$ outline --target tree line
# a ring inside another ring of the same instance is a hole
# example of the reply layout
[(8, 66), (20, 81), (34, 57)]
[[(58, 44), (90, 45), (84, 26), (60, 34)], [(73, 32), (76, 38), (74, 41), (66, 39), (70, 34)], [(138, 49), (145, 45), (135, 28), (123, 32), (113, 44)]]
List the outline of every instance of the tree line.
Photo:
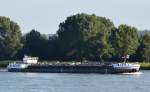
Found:
[(66, 20), (59, 24), (59, 26), (58, 30), (55, 34), (47, 36), (47, 34), (42, 34), (38, 31), (34, 29), (32, 29), (29, 33), (25, 34), (22, 34), (19, 25), (15, 22), (11, 20), (8, 17), (0, 16), (0, 58), (1, 60), (12, 59), (22, 59), (23, 55), (36, 56), (43, 60), (52, 60), (73, 61), (71, 60), (80, 61), (88, 60), (93, 61), (120, 61), (128, 59), (130, 61), (145, 61), (149, 62), (150, 60), (150, 36), (147, 32), (142, 36), (138, 35), (138, 29), (132, 26), (126, 24), (122, 24), (117, 27), (115, 27), (115, 26), (111, 20), (107, 18), (94, 15), (95, 14), (89, 15), (90, 14), (80, 13), (82, 14), (78, 14), (67, 17)]

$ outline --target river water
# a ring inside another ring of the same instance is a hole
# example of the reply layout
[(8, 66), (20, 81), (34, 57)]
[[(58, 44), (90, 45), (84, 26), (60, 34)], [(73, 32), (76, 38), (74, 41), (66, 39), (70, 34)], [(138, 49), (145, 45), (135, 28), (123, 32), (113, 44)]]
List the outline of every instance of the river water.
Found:
[(150, 71), (142, 71), (143, 74), (139, 75), (131, 75), (113, 74), (71, 74), (61, 73), (63, 74), (57, 73), (13, 73), (2, 71), (0, 73), (0, 92), (150, 92)]

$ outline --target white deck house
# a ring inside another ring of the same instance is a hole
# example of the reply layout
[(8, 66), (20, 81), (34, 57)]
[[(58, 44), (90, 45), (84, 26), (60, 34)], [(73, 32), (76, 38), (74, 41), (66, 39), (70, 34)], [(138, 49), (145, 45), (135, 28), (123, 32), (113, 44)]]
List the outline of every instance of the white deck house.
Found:
[(34, 64), (38, 63), (38, 57), (36, 57), (24, 56), (23, 61), (23, 63), (30, 64)]

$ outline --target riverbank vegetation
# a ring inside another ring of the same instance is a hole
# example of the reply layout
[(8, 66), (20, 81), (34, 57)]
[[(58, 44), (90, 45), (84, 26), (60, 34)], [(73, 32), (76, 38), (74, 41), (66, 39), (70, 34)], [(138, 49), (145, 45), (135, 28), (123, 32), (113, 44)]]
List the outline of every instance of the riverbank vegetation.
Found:
[(39, 57), (42, 60), (46, 60), (51, 61), (55, 60), (64, 61), (81, 61), (81, 62), (85, 60), (105, 62), (106, 61), (116, 62), (125, 60), (138, 62), (136, 61), (146, 62), (146, 65), (144, 63), (140, 64), (144, 66), (149, 66), (150, 56), (150, 36), (147, 32), (142, 36), (138, 35), (138, 29), (132, 26), (125, 24), (121, 24), (117, 27), (115, 26), (111, 20), (107, 18), (94, 15), (84, 14), (86, 13), (80, 13), (82, 14), (78, 14), (67, 17), (66, 20), (59, 24), (59, 27), (56, 33), (52, 35), (42, 34), (38, 31), (34, 29), (32, 29), (29, 33), (23, 34), (22, 34), (19, 26), (20, 25), (6, 17), (0, 17), (0, 59), (3, 60), (10, 60), (14, 59), (21, 60), (24, 55), (35, 56)]
[(8, 64), (12, 62), (13, 61), (8, 61), (10, 60), (6, 61), (0, 61), (0, 68), (6, 68)]
[(140, 62), (141, 69), (144, 70), (150, 70), (150, 62), (142, 62), (141, 64)]

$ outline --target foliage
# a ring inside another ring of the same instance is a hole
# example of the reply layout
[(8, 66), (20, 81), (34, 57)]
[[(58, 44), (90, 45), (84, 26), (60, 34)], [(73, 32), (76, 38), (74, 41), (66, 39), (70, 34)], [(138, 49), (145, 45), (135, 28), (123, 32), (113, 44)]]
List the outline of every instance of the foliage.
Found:
[(150, 35), (148, 33), (144, 33), (146, 34), (142, 37), (140, 46), (139, 47), (137, 52), (138, 56), (138, 58), (142, 61), (150, 61)]
[(103, 56), (105, 54), (107, 54), (109, 46), (108, 41), (108, 40), (110, 33), (111, 30), (114, 26), (112, 22), (110, 20), (103, 17), (99, 17), (95, 15), (91, 15), (85, 14), (81, 13), (83, 14), (78, 14), (68, 17), (64, 22), (60, 23), (59, 29), (57, 33), (58, 35), (59, 41), (60, 39), (61, 50), (63, 57), (67, 59), (75, 59), (79, 60), (97, 58), (94, 56), (98, 56), (101, 60)]
[(139, 45), (139, 39), (137, 31), (138, 30), (134, 27), (133, 27), (126, 25), (122, 25), (124, 24), (121, 25), (116, 29), (113, 30), (110, 41), (111, 41), (111, 43), (115, 51), (115, 55), (120, 58), (123, 57), (127, 56), (125, 55), (130, 55), (134, 54), (137, 49)]
[(56, 34), (48, 36), (48, 37), (33, 29), (28, 33), (23, 36), (21, 36), (21, 31), (19, 25), (11, 20), (9, 18), (0, 16), (0, 59), (21, 59), (24, 55), (25, 54), (31, 56), (36, 56), (40, 58), (40, 59), (51, 60), (57, 60), (64, 61), (62, 60), (75, 61), (91, 60), (94, 61), (106, 61), (115, 60), (120, 61), (122, 57), (128, 55), (132, 55), (131, 56), (130, 60), (141, 61), (150, 61), (150, 35), (148, 34), (139, 37), (136, 28), (125, 24), (121, 24), (118, 28), (115, 27), (113, 23), (108, 19), (107, 18), (94, 15), (84, 14), (86, 13), (80, 13), (82, 14), (78, 14), (67, 17), (67, 18), (64, 22), (60, 23), (59, 28)]
[(9, 18), (0, 16), (0, 58), (2, 59), (6, 59), (14, 57), (15, 55), (22, 46), (21, 41), (20, 43), (21, 37), (21, 33), (20, 28), (18, 24), (10, 20)]
[(0, 68), (6, 68), (8, 64), (12, 62), (11, 60), (7, 61), (0, 61)]
[(47, 59), (52, 60), (60, 60), (64, 58), (60, 57), (61, 55), (60, 56), (61, 51), (60, 53), (60, 47), (58, 37), (57, 35), (53, 35), (49, 36), (49, 37), (47, 49), (48, 53), (46, 54), (48, 54)]
[(32, 56), (36, 56), (42, 59), (46, 58), (47, 57), (46, 54), (47, 56), (46, 49), (49, 49), (45, 46), (47, 46), (47, 42), (48, 42), (46, 38), (42, 35), (41, 36), (40, 32), (37, 31), (33, 29), (34, 30), (30, 30), (32, 31), (30, 32), (24, 36), (24, 41), (23, 54), (26, 54)]
[(145, 62), (141, 62), (140, 64), (140, 68), (143, 70), (150, 70), (150, 63), (146, 61)]

